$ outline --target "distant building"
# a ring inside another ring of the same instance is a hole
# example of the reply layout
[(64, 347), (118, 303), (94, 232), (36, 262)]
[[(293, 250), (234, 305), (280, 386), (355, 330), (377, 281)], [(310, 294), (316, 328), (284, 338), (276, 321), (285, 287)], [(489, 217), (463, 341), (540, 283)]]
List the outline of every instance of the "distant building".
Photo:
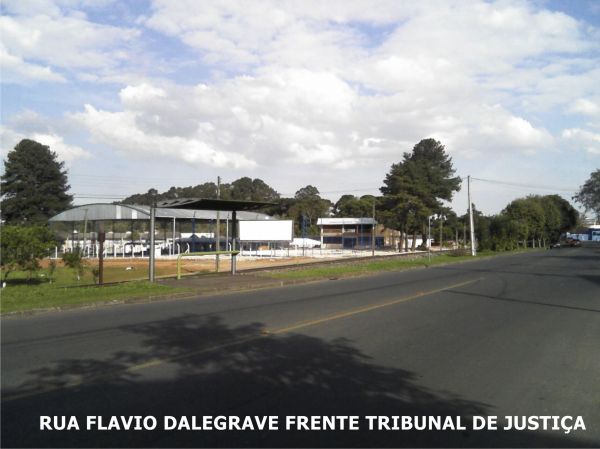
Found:
[[(366, 249), (371, 247), (373, 227), (377, 233), (377, 222), (372, 218), (318, 218), (317, 225), (320, 229), (321, 248), (338, 249)], [(384, 245), (384, 239), (383, 235), (376, 233), (375, 238), (375, 246), (381, 249)]]
[(600, 241), (600, 225), (591, 225), (576, 233), (567, 233), (567, 238), (575, 238), (582, 241)]

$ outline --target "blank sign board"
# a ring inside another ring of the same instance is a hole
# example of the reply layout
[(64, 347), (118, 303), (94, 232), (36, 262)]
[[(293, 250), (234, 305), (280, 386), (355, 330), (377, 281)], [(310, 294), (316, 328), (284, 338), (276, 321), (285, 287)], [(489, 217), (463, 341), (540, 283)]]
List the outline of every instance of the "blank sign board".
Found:
[(292, 241), (293, 224), (293, 220), (271, 220), (265, 221), (257, 220), (239, 221), (239, 235), (240, 241)]

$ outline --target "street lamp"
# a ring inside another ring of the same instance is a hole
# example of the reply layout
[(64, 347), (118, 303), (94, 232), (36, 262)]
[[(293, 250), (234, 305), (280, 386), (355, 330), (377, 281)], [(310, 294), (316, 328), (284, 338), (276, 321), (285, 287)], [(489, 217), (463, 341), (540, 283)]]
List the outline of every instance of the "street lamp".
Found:
[(440, 224), (440, 252), (444, 251), (443, 250), (443, 220), (446, 218), (444, 214), (442, 213), (439, 214)]
[(432, 216), (428, 216), (428, 239), (427, 243), (428, 251), (428, 257), (429, 263), (431, 260), (431, 220)]

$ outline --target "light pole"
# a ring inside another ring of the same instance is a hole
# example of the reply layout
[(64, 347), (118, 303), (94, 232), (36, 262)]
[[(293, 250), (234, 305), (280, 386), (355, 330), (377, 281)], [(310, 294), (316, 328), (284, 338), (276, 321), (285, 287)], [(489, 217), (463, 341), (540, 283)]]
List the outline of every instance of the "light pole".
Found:
[(375, 255), (375, 224), (376, 226), (375, 217), (375, 200), (374, 198), (372, 205), (372, 218), (373, 222), (372, 224), (371, 241), (372, 257), (376, 256)]
[(153, 198), (152, 203), (150, 210), (150, 243), (149, 266), (149, 281), (154, 283), (155, 279), (155, 229), (156, 207), (156, 202)]
[(439, 214), (440, 224), (440, 252), (444, 251), (443, 250), (443, 221), (445, 218), (445, 216), (441, 213)]
[(467, 178), (468, 184), (468, 191), (469, 219), (470, 229), (471, 251), (471, 255), (476, 256), (475, 236), (474, 227), (473, 210), (472, 206), (470, 182), (471, 180), (470, 174)]
[(428, 239), (427, 243), (428, 251), (428, 257), (429, 263), (431, 260), (431, 220), (432, 216), (428, 216)]

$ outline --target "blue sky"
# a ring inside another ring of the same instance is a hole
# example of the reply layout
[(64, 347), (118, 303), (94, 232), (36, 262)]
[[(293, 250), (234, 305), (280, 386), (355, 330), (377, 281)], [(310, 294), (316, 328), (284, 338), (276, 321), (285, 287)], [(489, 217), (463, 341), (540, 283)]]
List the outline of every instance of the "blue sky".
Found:
[[(420, 140), (431, 136), (441, 141), (452, 156), (458, 175), (509, 182), (513, 185), (474, 181), (473, 190), (476, 206), (487, 213), (498, 213), (511, 199), (533, 193), (560, 193), (568, 199), (600, 163), (600, 1), (390, 1), (220, 1), (4, 0), (1, 7), (2, 123), (0, 131), (2, 158), (22, 137), (32, 138), (50, 146), (68, 166), (71, 186), (79, 205), (104, 196), (108, 201), (143, 191), (214, 181), (219, 174), (228, 183), (242, 176), (260, 177), (285, 196), (310, 183), (335, 202), (342, 192), (376, 194), (388, 169)], [(454, 197), (453, 206), (460, 213), (467, 207), (465, 188)]]

